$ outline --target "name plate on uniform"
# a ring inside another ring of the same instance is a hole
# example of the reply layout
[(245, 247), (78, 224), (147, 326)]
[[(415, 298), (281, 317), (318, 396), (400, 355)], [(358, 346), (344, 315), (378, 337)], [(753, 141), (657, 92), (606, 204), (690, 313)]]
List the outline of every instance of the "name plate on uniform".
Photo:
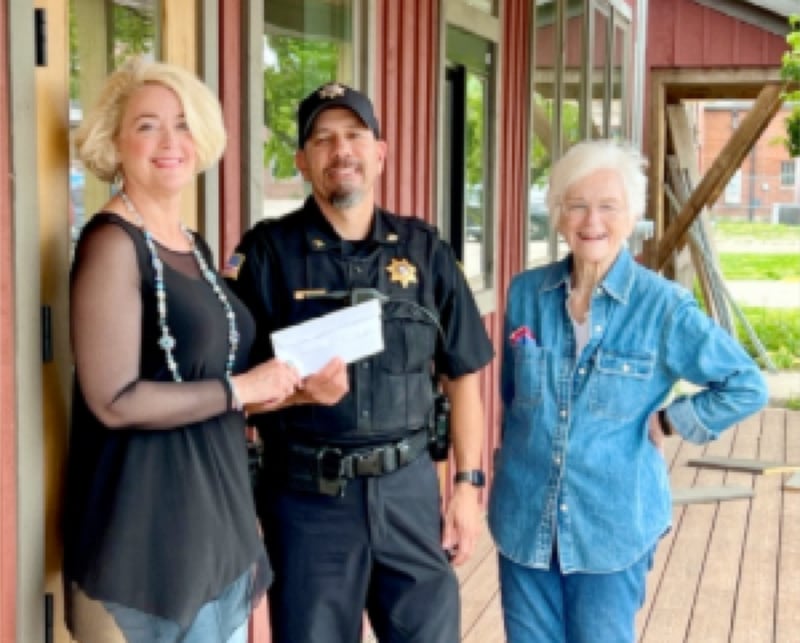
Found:
[(333, 312), (272, 333), (271, 339), (276, 357), (295, 366), (302, 377), (316, 372), (330, 360), (335, 357), (340, 357), (347, 364), (380, 352), (384, 349), (381, 316), (381, 304), (376, 298)]

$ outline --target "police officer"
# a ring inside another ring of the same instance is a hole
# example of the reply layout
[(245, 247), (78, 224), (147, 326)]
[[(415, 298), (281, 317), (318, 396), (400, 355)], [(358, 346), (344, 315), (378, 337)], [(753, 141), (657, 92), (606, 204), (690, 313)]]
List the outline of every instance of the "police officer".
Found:
[[(303, 207), (279, 219), (260, 222), (245, 235), (228, 267), (233, 288), (252, 310), (257, 323), (256, 359), (271, 357), (271, 332), (372, 297), (381, 299), (385, 350), (348, 366), (334, 361), (306, 380), (302, 389), (277, 411), (253, 416), (265, 447), (266, 465), (256, 497), (276, 578), (269, 598), (275, 643), (358, 643), (365, 607), (379, 641), (453, 643), (459, 640), (459, 589), (447, 556), (459, 565), (471, 555), (481, 524), (478, 488), (485, 483), (480, 468), (484, 416), (479, 389), (479, 371), (494, 354), (471, 293), (451, 250), (431, 226), (416, 218), (398, 216), (375, 206), (375, 184), (382, 171), (387, 151), (370, 100), (360, 92), (332, 82), (311, 93), (299, 106), (297, 166), (313, 190)], [(428, 452), (428, 427), (434, 403), (435, 378), (451, 402), (453, 448), (457, 471), (455, 489), (442, 523), (438, 480)]]

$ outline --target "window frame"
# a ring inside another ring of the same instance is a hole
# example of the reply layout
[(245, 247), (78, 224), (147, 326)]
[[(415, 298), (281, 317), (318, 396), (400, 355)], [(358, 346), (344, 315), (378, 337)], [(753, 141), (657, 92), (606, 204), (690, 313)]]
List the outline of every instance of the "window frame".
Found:
[[(254, 140), (260, 140), (264, 126), (264, 91), (263, 40), (265, 29), (264, 0), (258, 0), (244, 4), (243, 11), (246, 15), (241, 64), (243, 79), (243, 95), (247, 101), (243, 108), (241, 140), (246, 143), (242, 147), (242, 229), (246, 230), (262, 219), (264, 192), (264, 167), (262, 146), (249, 144)], [(352, 0), (351, 25), (353, 56), (353, 86), (369, 96), (374, 96), (374, 79), (375, 63), (373, 53), (376, 48), (377, 15), (376, 0)]]
[[(634, 78), (631, 58), (634, 51), (634, 27), (632, 21), (632, 10), (624, 0), (584, 0), (580, 5), (582, 12), (582, 41), (579, 98), (579, 139), (615, 136), (633, 142), (633, 119), (636, 108), (632, 103)], [(553, 102), (558, 106), (552, 116), (551, 166), (562, 156), (567, 146), (563, 131), (563, 107), (566, 95), (567, 71), (565, 55), (555, 55), (553, 73)], [(606, 17), (605, 33), (606, 45), (601, 73), (603, 85), (603, 114), (601, 128), (596, 137), (591, 134), (594, 126), (592, 110), (594, 79), (595, 24), (598, 11)], [(530, 186), (534, 169), (530, 163), (530, 150), (532, 143), (534, 120), (534, 92), (537, 86), (536, 61), (537, 13), (534, 6), (531, 18), (529, 97), (529, 131), (526, 143), (528, 166), (528, 183), (526, 187), (525, 212), (530, 212), (532, 206)], [(571, 13), (569, 0), (553, 0), (556, 54), (567, 49), (567, 26), (569, 18), (575, 14), (575, 7)], [(619, 34), (624, 38), (622, 45), (622, 63), (620, 75), (620, 132), (617, 136), (611, 132), (611, 112), (615, 74), (614, 63)], [(523, 230), (520, 236), (524, 266), (531, 267), (541, 264), (541, 257), (531, 258), (529, 240), (530, 226), (529, 215), (523, 218)], [(556, 232), (550, 227), (546, 262), (556, 260), (560, 250)]]
[(796, 183), (796, 161), (792, 159), (780, 161), (779, 180), (779, 184), (781, 188), (793, 188)]
[[(498, 182), (498, 160), (500, 156), (500, 89), (502, 46), (502, 2), (495, 17), (460, 0), (443, 0), (439, 21), (439, 43), (438, 76), (439, 97), (444, 97), (447, 90), (446, 74), (448, 65), (447, 52), (447, 28), (453, 26), (486, 41), (492, 45), (494, 58), (492, 62), (488, 93), (490, 100), (487, 116), (486, 173), (483, 188), (483, 195), (486, 218), (484, 222), (484, 251), (480, 273), (485, 276), (483, 285), (472, 289), (480, 314), (485, 315), (497, 309), (497, 225), (498, 196), (496, 189)], [(437, 190), (436, 199), (438, 216), (435, 222), (445, 239), (451, 240), (450, 212), (445, 212), (445, 193), (449, 188), (449, 178), (444, 162), (447, 152), (445, 148), (445, 100), (438, 100), (437, 110), (436, 179)]]

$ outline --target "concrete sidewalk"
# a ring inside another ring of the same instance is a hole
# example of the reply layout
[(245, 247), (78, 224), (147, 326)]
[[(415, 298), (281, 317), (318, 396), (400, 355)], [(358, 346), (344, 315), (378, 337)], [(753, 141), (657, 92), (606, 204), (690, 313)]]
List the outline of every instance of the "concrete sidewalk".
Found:
[(735, 302), (740, 306), (789, 309), (800, 309), (800, 282), (794, 281), (726, 281), (725, 283)]
[(774, 374), (764, 371), (764, 375), (768, 385), (770, 394), (770, 404), (783, 405), (789, 400), (800, 400), (800, 371), (781, 371)]

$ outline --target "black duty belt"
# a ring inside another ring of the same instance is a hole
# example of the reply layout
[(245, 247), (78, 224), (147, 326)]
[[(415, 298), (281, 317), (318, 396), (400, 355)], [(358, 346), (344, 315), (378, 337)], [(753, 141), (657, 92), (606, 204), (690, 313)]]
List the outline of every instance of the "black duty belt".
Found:
[(294, 443), (288, 444), (287, 475), (289, 487), (296, 490), (313, 492), (333, 496), (340, 496), (344, 494), (347, 480), (359, 477), (371, 477), (385, 475), (405, 466), (421, 455), (428, 448), (428, 435), (426, 430), (419, 430), (407, 438), (381, 445), (358, 448), (350, 448), (335, 446), (311, 446)]

